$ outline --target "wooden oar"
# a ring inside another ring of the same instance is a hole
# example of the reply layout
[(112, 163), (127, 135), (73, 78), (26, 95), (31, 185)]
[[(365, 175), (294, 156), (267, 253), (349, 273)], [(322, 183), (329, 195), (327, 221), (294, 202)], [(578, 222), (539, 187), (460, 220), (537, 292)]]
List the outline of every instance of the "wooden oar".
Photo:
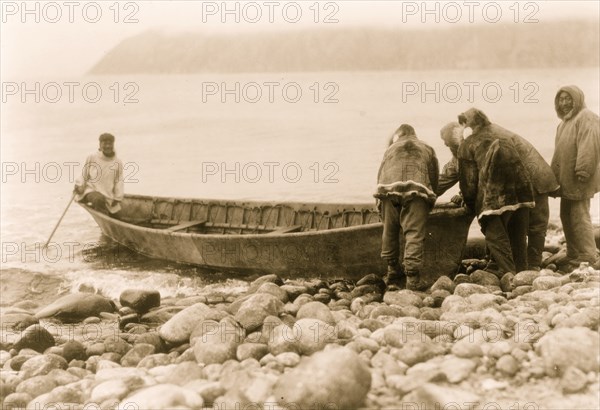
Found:
[(60, 224), (65, 215), (74, 199), (76, 195), (77, 194), (73, 193), (70, 200), (62, 214), (60, 218), (56, 224), (50, 236), (45, 244), (42, 248), (42, 250), (46, 248), (50, 242), (53, 236)]

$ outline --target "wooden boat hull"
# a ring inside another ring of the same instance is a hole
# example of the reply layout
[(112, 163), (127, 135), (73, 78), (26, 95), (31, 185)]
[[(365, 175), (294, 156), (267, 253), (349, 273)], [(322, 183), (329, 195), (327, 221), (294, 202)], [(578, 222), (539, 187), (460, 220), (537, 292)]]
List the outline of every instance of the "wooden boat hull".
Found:
[[(90, 213), (106, 236), (146, 256), (223, 271), (235, 271), (241, 273), (273, 273), (286, 277), (355, 278), (370, 273), (384, 274), (386, 266), (380, 257), (382, 232), (383, 228), (373, 204), (320, 204), (244, 202), (209, 200), (194, 200), (133, 196), (127, 196), (123, 204), (124, 220), (118, 220), (81, 205)], [(441, 275), (457, 272), (473, 216), (450, 204), (442, 204), (433, 210), (428, 222), (423, 271), (424, 277), (432, 282)], [(141, 215), (158, 220), (179, 221), (212, 221), (210, 224), (235, 228), (241, 232), (253, 226), (264, 230), (259, 233), (196, 233), (185, 227), (178, 231), (162, 228), (148, 227), (126, 222)], [(300, 228), (301, 232), (278, 233), (278, 228), (293, 225)], [(277, 217), (273, 217), (273, 210), (277, 210)]]

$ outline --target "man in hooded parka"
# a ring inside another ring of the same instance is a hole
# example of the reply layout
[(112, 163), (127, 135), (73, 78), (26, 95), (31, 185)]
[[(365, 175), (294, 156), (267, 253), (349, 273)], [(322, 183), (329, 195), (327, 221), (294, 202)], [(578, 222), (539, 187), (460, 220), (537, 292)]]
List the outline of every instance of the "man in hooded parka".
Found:
[(566, 86), (559, 89), (555, 98), (555, 107), (558, 117), (562, 120), (557, 129), (555, 141), (555, 150), (551, 165), (561, 187), (558, 194), (561, 198), (560, 211), (560, 216), (567, 245), (567, 262), (575, 265), (584, 262), (600, 265), (595, 242), (590, 212), (590, 200), (596, 193), (600, 192), (600, 136), (599, 131), (600, 125), (598, 115), (587, 109), (585, 105), (583, 92), (577, 86)]

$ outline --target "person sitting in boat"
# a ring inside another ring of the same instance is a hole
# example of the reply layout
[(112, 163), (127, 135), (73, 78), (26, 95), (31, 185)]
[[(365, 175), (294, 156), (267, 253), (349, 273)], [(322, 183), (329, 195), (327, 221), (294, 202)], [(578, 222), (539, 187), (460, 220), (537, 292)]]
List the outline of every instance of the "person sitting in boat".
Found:
[(527, 229), (527, 243), (526, 264), (524, 261), (517, 266), (516, 270), (540, 270), (549, 220), (549, 194), (556, 192), (559, 188), (559, 184), (550, 166), (532, 144), (526, 139), (490, 121), (486, 114), (476, 108), (472, 108), (460, 115), (465, 121), (478, 127), (483, 124), (495, 138), (509, 140), (514, 146), (530, 177), (534, 192), (534, 198), (535, 206), (529, 210)]
[[(378, 184), (374, 197), (381, 201), (381, 215), (383, 222), (383, 229), (381, 257), (387, 261), (388, 268), (384, 280), (389, 287), (401, 287), (406, 275), (406, 288), (413, 290), (425, 290), (428, 286), (420, 278), (427, 219), (437, 199), (435, 193), (438, 184), (439, 170), (438, 161), (433, 148), (418, 139), (412, 126), (403, 123), (396, 131), (391, 144), (385, 152), (378, 174)], [(400, 242), (399, 237), (401, 228), (404, 238), (403, 263), (399, 262), (400, 251), (399, 246)]]
[(467, 208), (476, 214), (491, 257), (497, 265), (497, 270), (493, 272), (501, 277), (505, 273), (510, 272), (515, 273), (526, 268), (527, 233), (529, 209), (534, 207), (534, 199), (533, 188), (529, 173), (519, 155), (514, 143), (510, 139), (498, 138), (491, 128), (488, 119), (475, 121), (460, 114), (458, 122), (469, 127), (474, 131), (458, 148), (459, 176), (459, 185)]
[[(463, 140), (464, 127), (457, 122), (450, 122), (443, 127), (440, 131), (440, 135), (445, 144), (450, 150), (452, 154), (451, 160), (445, 164), (439, 178), (438, 186), (436, 192), (435, 192), (438, 197), (444, 194), (449, 189), (459, 182), (459, 174), (457, 154), (459, 147)], [(460, 192), (451, 198), (451, 201), (459, 206), (463, 204), (462, 194)]]
[(111, 134), (105, 133), (99, 136), (99, 151), (87, 157), (81, 176), (77, 179), (74, 190), (76, 200), (87, 204), (96, 210), (116, 218), (120, 218), (121, 203), (124, 196), (123, 163), (116, 155), (114, 148), (115, 137)]

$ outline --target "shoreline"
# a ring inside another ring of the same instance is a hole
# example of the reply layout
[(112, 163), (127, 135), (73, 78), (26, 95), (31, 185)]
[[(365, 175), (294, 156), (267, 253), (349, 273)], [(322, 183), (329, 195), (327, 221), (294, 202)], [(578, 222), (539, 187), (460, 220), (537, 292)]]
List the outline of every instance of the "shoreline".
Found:
[(74, 408), (122, 409), (129, 405), (154, 409), (245, 408), (414, 408), (445, 408), (459, 402), (461, 408), (597, 408), (599, 383), (598, 328), (600, 313), (600, 271), (576, 269), (570, 273), (547, 269), (508, 274), (500, 278), (476, 268), (482, 261), (464, 260), (463, 271), (452, 279), (442, 275), (428, 292), (386, 291), (380, 278), (369, 274), (359, 281), (283, 280), (275, 275), (262, 276), (243, 287), (199, 289), (194, 296), (160, 298), (159, 291), (134, 289), (123, 292), (117, 301), (92, 293), (69, 294), (44, 306), (25, 299), (2, 309), (2, 336), (0, 346), (0, 390), (4, 408), (36, 408), (67, 403)]

